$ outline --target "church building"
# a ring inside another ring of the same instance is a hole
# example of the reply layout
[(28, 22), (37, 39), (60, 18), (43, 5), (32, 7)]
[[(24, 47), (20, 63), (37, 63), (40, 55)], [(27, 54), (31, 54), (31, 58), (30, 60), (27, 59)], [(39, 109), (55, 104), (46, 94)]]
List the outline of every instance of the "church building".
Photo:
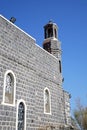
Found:
[(58, 28), (57, 24), (50, 21), (44, 26), (44, 33), (43, 48), (42, 48), (36, 44), (36, 40), (31, 36), (19, 28), (13, 23), (5, 18), (1, 15), (0, 16), (0, 130), (68, 130), (68, 127), (69, 129), (71, 125), (70, 108), (70, 94), (63, 89), (62, 85), (63, 79), (62, 75), (61, 52), (61, 46), (60, 42), (58, 38)]

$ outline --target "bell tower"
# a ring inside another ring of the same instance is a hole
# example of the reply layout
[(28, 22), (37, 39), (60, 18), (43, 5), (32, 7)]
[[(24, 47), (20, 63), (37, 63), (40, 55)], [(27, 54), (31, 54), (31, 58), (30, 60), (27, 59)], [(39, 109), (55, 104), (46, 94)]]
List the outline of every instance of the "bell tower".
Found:
[(47, 23), (44, 27), (44, 37), (43, 48), (47, 51), (53, 55), (57, 58), (59, 58), (61, 55), (60, 41), (58, 39), (58, 26), (54, 23), (51, 21), (49, 21), (48, 24)]

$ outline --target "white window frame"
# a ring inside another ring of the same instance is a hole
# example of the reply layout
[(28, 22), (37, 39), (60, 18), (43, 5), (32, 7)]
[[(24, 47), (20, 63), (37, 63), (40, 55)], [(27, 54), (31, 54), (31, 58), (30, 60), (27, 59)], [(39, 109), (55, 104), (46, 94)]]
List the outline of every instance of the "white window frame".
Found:
[(18, 130), (18, 112), (19, 104), (22, 102), (24, 106), (24, 130), (26, 130), (26, 111), (27, 109), (25, 101), (22, 99), (18, 100), (17, 101), (17, 107), (16, 120), (16, 130)]
[[(12, 70), (7, 70), (4, 75), (4, 81), (3, 94), (3, 99), (2, 104), (5, 105), (11, 106), (15, 106), (15, 101), (16, 89), (16, 79), (15, 75)], [(12, 104), (8, 103), (5, 103), (5, 93), (6, 81), (6, 76), (10, 73), (11, 73), (14, 79), (14, 86), (13, 99), (13, 103)]]
[[(44, 114), (49, 114), (51, 115), (51, 95), (49, 89), (46, 87), (44, 90)], [(45, 93), (46, 89), (49, 93), (49, 99), (50, 111), (49, 113), (47, 111), (46, 113), (45, 104)]]

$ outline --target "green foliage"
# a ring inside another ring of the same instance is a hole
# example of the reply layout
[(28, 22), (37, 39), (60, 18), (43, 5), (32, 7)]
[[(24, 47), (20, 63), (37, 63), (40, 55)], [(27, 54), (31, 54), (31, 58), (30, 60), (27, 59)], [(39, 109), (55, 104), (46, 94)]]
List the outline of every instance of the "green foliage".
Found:
[(85, 108), (83, 115), (83, 123), (82, 121), (83, 127), (84, 129), (87, 130), (87, 108)]
[(77, 104), (77, 110), (74, 111), (74, 116), (75, 118), (82, 130), (87, 130), (87, 107), (82, 107), (82, 106), (79, 101)]

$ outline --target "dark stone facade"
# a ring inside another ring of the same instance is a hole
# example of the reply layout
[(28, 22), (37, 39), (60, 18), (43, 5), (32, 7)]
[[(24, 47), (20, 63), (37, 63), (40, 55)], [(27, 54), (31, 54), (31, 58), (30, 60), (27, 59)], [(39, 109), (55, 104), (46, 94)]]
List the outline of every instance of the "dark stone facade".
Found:
[[(62, 85), (62, 74), (60, 74), (59, 69), (59, 62), (58, 58), (57, 58), (51, 54), (50, 54), (43, 49), (37, 45), (35, 39), (30, 36), (2, 16), (0, 16), (0, 130), (21, 130), (23, 129), (18, 129), (18, 106), (22, 101), (24, 105), (24, 123), (23, 130), (58, 130), (63, 129), (67, 124), (67, 126), (71, 125), (70, 122), (70, 111), (69, 94), (63, 90)], [(14, 73), (16, 81), (15, 82), (15, 88), (13, 93), (15, 94), (14, 98), (14, 104), (5, 103), (5, 91), (5, 82), (4, 78), (6, 73), (9, 69), (11, 71)], [(44, 89), (48, 87), (50, 94), (50, 113), (45, 113), (44, 110)]]

